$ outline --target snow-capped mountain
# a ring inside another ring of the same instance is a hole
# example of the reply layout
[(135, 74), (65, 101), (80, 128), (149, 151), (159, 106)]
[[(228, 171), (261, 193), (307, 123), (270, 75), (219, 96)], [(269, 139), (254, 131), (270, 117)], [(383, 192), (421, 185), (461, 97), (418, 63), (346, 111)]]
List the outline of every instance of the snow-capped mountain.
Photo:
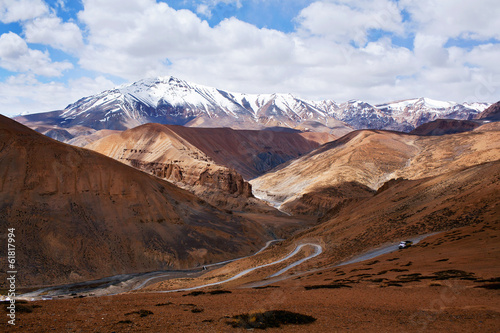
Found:
[(159, 77), (161, 78), (143, 80), (95, 95), (83, 98), (67, 107), (61, 115), (63, 126), (83, 125), (98, 129), (106, 128), (111, 129), (125, 129), (141, 124), (151, 122), (185, 125), (191, 122), (195, 125), (216, 126), (227, 126), (239, 124), (243, 127), (282, 126), (292, 127), (304, 120), (314, 120), (326, 123), (328, 116), (322, 110), (318, 109), (310, 102), (298, 99), (289, 94), (270, 94), (256, 95), (226, 92), (215, 88), (194, 84), (172, 77)]
[[(398, 101), (374, 106), (359, 100), (354, 100), (339, 104), (332, 100), (310, 101), (295, 97), (290, 94), (254, 94), (234, 93), (192, 83), (172, 77), (158, 77), (120, 86), (93, 96), (83, 98), (50, 117), (54, 125), (65, 127), (80, 125), (96, 129), (114, 129), (123, 130), (150, 122), (202, 127), (229, 127), (241, 129), (251, 129), (277, 126), (294, 128), (305, 122), (316, 122), (330, 128), (333, 122), (338, 129), (339, 123), (344, 126), (343, 131), (353, 129), (387, 129), (403, 131), (410, 131), (422, 124), (439, 118), (452, 119), (472, 119), (491, 104), (484, 103), (459, 104), (452, 102), (444, 102), (423, 98)], [(28, 115), (26, 119), (33, 118), (40, 119), (38, 115)]]

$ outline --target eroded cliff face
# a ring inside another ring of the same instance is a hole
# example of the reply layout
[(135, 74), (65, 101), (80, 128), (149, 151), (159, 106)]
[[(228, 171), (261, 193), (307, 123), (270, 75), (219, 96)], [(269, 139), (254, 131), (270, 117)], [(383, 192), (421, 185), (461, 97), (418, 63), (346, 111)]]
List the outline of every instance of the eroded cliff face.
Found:
[(253, 197), (251, 185), (236, 170), (217, 163), (209, 156), (167, 126), (156, 124), (148, 124), (119, 134), (109, 136), (97, 141), (86, 147), (96, 151), (162, 179), (167, 180), (195, 194), (212, 204), (225, 209), (266, 210), (266, 204)]
[(249, 198), (253, 197), (251, 185), (243, 179), (243, 177), (234, 170), (210, 164), (209, 163), (192, 166), (184, 166), (180, 163), (174, 163), (146, 162), (136, 159), (125, 159), (130, 165), (136, 168), (150, 173), (155, 176), (184, 186), (185, 188), (194, 190), (195, 186), (207, 187), (211, 189), (216, 189), (221, 191), (226, 194)]
[[(22, 286), (69, 283), (100, 278), (111, 275), (190, 267), (250, 254), (256, 251), (269, 237), (267, 231), (260, 225), (215, 207), (171, 183), (150, 175), (98, 153), (58, 142), (33, 131), (7, 118), (0, 116), (0, 227), (4, 230), (15, 227), (18, 245), (16, 255), (23, 268), (17, 275)], [(6, 260), (6, 246), (0, 248), (0, 261)], [(175, 168), (171, 168), (171, 176), (176, 174)]]

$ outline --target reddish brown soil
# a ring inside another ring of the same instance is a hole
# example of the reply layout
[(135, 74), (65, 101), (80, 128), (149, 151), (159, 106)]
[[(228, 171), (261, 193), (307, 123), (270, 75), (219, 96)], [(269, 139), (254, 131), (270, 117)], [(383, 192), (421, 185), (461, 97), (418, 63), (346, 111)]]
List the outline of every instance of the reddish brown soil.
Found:
[[(138, 293), (96, 298), (92, 297), (34, 302), (22, 305), (32, 308), (32, 313), (18, 313), (16, 329), (1, 323), (6, 332), (13, 332), (20, 329), (24, 332), (160, 332), (243, 332), (247, 330), (233, 328), (226, 323), (235, 315), (272, 310), (286, 310), (316, 317), (316, 322), (306, 325), (284, 325), (280, 328), (271, 328), (266, 331), (305, 332), (367, 331), (374, 332), (441, 332), (445, 331), (466, 332), (496, 332), (500, 324), (500, 292), (498, 288), (500, 249), (498, 245), (499, 224), (480, 224), (472, 227), (465, 227), (429, 237), (413, 247), (355, 264), (320, 270), (304, 275), (300, 275), (264, 288), (254, 289), (230, 289), (231, 293), (212, 295), (208, 293), (195, 296), (185, 296), (188, 292), (166, 293)], [(348, 285), (348, 287), (312, 289), (309, 286), (335, 285)], [(151, 310), (152, 314), (141, 317), (140, 310)], [(496, 284), (498, 289), (487, 289), (477, 287)]]

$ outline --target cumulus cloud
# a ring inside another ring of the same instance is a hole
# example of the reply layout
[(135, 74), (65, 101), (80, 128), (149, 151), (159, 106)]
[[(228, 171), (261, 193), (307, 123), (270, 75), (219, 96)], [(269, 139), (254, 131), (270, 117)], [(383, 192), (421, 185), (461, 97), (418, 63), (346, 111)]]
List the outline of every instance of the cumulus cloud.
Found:
[(5, 113), (7, 110), (10, 115), (17, 115), (23, 113), (32, 113), (62, 109), (67, 105), (74, 102), (84, 96), (91, 95), (113, 87), (114, 83), (101, 76), (94, 78), (82, 78), (63, 83), (54, 81), (45, 83), (38, 81), (34, 75), (30, 74), (21, 74), (7, 78), (4, 82), (0, 82), (0, 103)]
[(24, 21), (32, 19), (43, 15), (49, 12), (49, 9), (45, 2), (41, 0), (2, 0), (0, 3), (0, 21), (4, 23), (10, 23), (20, 21)]
[(0, 36), (0, 67), (1, 67), (13, 72), (28, 72), (49, 77), (61, 76), (63, 71), (70, 69), (74, 66), (70, 62), (52, 62), (48, 53), (37, 50), (30, 49), (25, 41), (18, 35), (12, 32), (8, 32)]
[[(228, 90), (255, 93), (289, 92), (308, 99), (334, 99), (341, 102), (353, 98), (373, 103), (424, 96), (436, 99), (494, 101), (500, 94), (500, 69), (497, 64), (500, 53), (500, 44), (494, 40), (500, 38), (499, 7), (490, 0), (479, 0), (471, 4), (457, 4), (452, 0), (393, 1), (389, 0), (323, 0), (310, 3), (295, 17), (296, 30), (288, 33), (256, 26), (234, 18), (226, 18), (213, 27), (201, 18), (211, 16), (211, 10), (220, 2), (245, 5), (237, 0), (199, 0), (198, 13), (187, 10), (175, 10), (166, 3), (153, 0), (82, 0), (83, 8), (74, 22), (64, 22), (52, 12), (41, 10), (25, 16), (22, 26), (26, 41), (14, 33), (0, 36), (0, 66), (13, 72), (57, 76), (72, 66), (67, 62), (52, 62), (47, 51), (32, 50), (26, 42), (44, 44), (70, 53), (78, 58), (78, 66), (86, 70), (112, 75), (130, 81), (158, 75), (174, 75), (187, 80)], [(459, 42), (449, 43), (456, 39), (476, 42), (461, 48)], [(396, 38), (408, 40), (404, 45), (397, 43)], [(75, 100), (92, 89), (82, 90)], [(62, 84), (62, 91), (68, 92), (69, 87)]]
[(49, 45), (54, 48), (69, 52), (74, 53), (81, 49), (84, 45), (82, 35), (79, 27), (74, 22), (64, 22), (58, 17), (53, 15), (49, 16), (39, 17), (25, 24), (24, 32), (28, 43), (37, 43)]
[(401, 34), (404, 32), (402, 21), (402, 17), (400, 11), (395, 3), (389, 0), (379, 0), (369, 1), (363, 0), (353, 1), (340, 0), (336, 1), (318, 1), (303, 9), (297, 19), (300, 25), (300, 31), (308, 34), (321, 36), (336, 42), (348, 43), (352, 41), (359, 45), (364, 45), (367, 41), (369, 30), (381, 30)]
[(458, 3), (454, 0), (423, 0), (419, 1), (407, 0), (400, 0), (400, 6), (408, 12), (411, 18), (413, 29), (418, 31), (423, 34), (440, 36), (447, 38), (460, 38), (482, 40), (486, 40), (492, 38), (500, 39), (500, 22), (498, 18), (500, 15), (500, 7), (497, 0), (492, 0), (461, 1)]

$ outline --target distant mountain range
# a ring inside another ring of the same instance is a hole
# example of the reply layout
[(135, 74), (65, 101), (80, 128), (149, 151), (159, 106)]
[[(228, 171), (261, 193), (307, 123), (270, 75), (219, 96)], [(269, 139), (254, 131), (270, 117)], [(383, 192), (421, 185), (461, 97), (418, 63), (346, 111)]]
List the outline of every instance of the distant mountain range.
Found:
[(155, 123), (181, 125), (192, 127), (229, 127), (237, 129), (259, 129), (269, 127), (284, 127), (315, 131), (328, 131), (332, 134), (340, 136), (354, 129), (388, 129), (408, 132), (422, 124), (439, 118), (467, 120), (473, 119), (491, 104), (485, 103), (460, 104), (453, 102), (436, 101), (428, 98), (420, 98), (375, 105), (355, 100), (339, 104), (331, 100), (311, 101), (298, 98), (290, 94), (254, 94), (234, 93), (214, 88), (191, 83), (172, 77), (159, 77), (152, 79), (146, 79), (97, 94), (83, 98), (59, 111), (21, 116), (14, 118), (23, 123), (34, 123), (69, 128), (79, 125), (97, 130), (104, 129), (123, 130), (147, 123)]

